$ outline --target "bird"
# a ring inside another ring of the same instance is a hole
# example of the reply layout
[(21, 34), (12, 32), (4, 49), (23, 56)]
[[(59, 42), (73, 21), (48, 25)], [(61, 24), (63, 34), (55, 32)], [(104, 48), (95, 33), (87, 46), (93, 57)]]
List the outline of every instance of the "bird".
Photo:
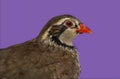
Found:
[(0, 79), (78, 79), (79, 76), (81, 71), (81, 65), (79, 62), (78, 52), (77, 47), (74, 46), (72, 42), (76, 36), (85, 33), (92, 33), (91, 29), (84, 25), (79, 19), (72, 15), (68, 14), (61, 14), (63, 15), (59, 15), (55, 16), (48, 21), (43, 28), (40, 33), (36, 37), (32, 39), (19, 44), (12, 45), (8, 47), (0, 49)]

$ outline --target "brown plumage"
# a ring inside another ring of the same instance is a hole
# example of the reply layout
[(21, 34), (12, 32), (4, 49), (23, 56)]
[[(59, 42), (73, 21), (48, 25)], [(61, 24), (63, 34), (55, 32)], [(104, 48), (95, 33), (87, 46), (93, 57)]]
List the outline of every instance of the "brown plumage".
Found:
[[(74, 16), (68, 15), (61, 15), (53, 18), (45, 25), (43, 29), (40, 33), (39, 36), (33, 39), (26, 42), (8, 47), (9, 48), (0, 49), (0, 79), (78, 79), (79, 74), (80, 70), (80, 66), (77, 53), (77, 49), (73, 46), (69, 45), (66, 44), (68, 43), (62, 43), (65, 41), (63, 40), (62, 41), (61, 43), (59, 39), (63, 39), (62, 37), (65, 36), (61, 34), (64, 34), (63, 29), (64, 29), (65, 32), (67, 28), (61, 24), (59, 25), (54, 24), (56, 23), (62, 19), (66, 18), (70, 18), (78, 20)], [(79, 22), (81, 23), (80, 20)], [(62, 29), (60, 29), (61, 27)]]

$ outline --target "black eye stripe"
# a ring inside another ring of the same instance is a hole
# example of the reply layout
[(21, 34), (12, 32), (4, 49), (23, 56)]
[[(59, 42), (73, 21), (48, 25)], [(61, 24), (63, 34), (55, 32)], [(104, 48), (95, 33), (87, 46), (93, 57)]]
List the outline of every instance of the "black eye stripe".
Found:
[(78, 28), (77, 24), (76, 26), (75, 24), (75, 28)]

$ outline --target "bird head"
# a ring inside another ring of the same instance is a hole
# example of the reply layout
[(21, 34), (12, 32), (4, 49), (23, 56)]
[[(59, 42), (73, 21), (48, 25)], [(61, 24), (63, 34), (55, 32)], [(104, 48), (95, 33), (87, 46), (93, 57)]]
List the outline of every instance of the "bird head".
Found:
[(75, 37), (80, 34), (87, 33), (91, 33), (92, 31), (87, 27), (78, 19), (75, 17), (71, 15), (59, 15), (61, 16), (56, 16), (54, 17), (50, 20), (48, 22), (44, 27), (40, 34), (40, 40), (45, 41), (43, 40), (48, 40), (49, 38), (49, 42), (47, 43), (53, 42), (58, 45), (66, 47), (73, 47), (73, 46), (72, 42)]

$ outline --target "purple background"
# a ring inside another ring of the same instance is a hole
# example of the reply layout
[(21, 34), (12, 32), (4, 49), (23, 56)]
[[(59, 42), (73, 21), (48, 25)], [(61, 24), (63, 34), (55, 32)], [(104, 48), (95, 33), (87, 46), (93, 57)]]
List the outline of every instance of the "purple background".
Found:
[(70, 0), (21, 0), (0, 0), (1, 2), (1, 13), (0, 40), (0, 47), (2, 48), (19, 43), (26, 41), (33, 38), (37, 36), (44, 25), (50, 18), (56, 15), (63, 14), (70, 14), (74, 15), (79, 18), (85, 24), (93, 30), (93, 34), (87, 35), (89, 34), (83, 34), (78, 36), (74, 41), (75, 46), (78, 48), (80, 56), (80, 61), (82, 68), (82, 72), (81, 77), (84, 78), (89, 78), (87, 79), (93, 78), (97, 79), (98, 78), (109, 78), (113, 79), (117, 78), (120, 79), (120, 0)]

